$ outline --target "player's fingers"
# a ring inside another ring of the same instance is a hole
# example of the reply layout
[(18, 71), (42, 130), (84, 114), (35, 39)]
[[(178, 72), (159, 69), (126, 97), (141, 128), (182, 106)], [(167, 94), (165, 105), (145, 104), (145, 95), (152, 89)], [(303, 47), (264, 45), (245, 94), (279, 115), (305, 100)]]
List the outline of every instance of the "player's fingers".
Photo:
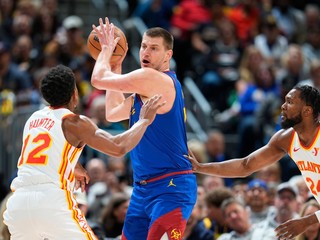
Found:
[(120, 37), (116, 37), (114, 40), (114, 46), (116, 46), (120, 39)]
[(81, 181), (81, 191), (84, 192), (85, 190), (85, 182), (83, 181)]
[(80, 181), (76, 180), (75, 186), (75, 190), (78, 190), (80, 186)]

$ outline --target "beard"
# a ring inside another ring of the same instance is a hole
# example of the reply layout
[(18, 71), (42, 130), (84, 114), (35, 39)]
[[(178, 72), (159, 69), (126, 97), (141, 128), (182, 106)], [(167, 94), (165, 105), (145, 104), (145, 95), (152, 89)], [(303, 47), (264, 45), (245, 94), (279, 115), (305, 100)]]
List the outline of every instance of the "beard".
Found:
[(289, 119), (288, 118), (286, 119), (281, 122), (281, 126), (283, 129), (287, 129), (293, 127), (301, 122), (302, 122), (302, 118), (301, 114), (297, 116), (297, 117)]

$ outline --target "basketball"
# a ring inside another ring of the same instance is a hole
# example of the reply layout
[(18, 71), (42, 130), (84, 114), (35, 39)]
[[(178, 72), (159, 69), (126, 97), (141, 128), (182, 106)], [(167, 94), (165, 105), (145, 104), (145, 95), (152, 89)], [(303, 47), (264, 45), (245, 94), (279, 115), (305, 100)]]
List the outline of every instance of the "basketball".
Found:
[[(127, 42), (126, 37), (122, 30), (114, 25), (114, 34), (115, 38), (120, 36), (120, 38), (117, 44), (111, 57), (110, 62), (111, 64), (116, 62), (125, 54), (127, 47)], [(87, 39), (87, 44), (88, 50), (92, 58), (96, 60), (101, 50), (101, 46), (99, 42), (98, 36), (96, 34), (94, 30), (92, 30), (89, 35)]]

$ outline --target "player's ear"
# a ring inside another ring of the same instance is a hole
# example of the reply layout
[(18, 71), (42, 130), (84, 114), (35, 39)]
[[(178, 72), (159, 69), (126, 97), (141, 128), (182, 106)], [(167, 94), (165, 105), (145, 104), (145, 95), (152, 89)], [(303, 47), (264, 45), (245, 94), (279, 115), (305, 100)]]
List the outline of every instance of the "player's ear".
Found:
[(167, 61), (171, 59), (173, 55), (173, 51), (171, 50), (167, 50), (166, 55), (166, 59)]
[(313, 113), (312, 107), (310, 106), (304, 106), (303, 108), (303, 112), (304, 116), (312, 115)]

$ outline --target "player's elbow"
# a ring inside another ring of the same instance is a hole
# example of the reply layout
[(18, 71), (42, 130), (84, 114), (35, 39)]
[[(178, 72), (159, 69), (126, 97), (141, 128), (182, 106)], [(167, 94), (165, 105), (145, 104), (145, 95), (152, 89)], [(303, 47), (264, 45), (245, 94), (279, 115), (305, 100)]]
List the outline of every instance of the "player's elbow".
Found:
[(115, 156), (113, 157), (123, 157), (128, 151), (129, 153), (129, 151), (126, 146), (122, 145), (124, 144), (119, 144), (116, 148), (116, 150), (113, 155)]
[(105, 119), (109, 122), (115, 122), (114, 119), (114, 118), (113, 114), (107, 111), (106, 111), (105, 115)]
[(96, 88), (99, 89), (100, 89), (100, 83), (99, 85), (100, 81), (100, 80), (98, 76), (96, 76), (98, 75), (93, 73), (91, 77), (91, 85)]
[(246, 158), (242, 161), (241, 166), (242, 164), (242, 169), (241, 174), (242, 172), (242, 177), (247, 177), (254, 173), (255, 172), (253, 168), (251, 167), (249, 163), (249, 159), (247, 158)]

